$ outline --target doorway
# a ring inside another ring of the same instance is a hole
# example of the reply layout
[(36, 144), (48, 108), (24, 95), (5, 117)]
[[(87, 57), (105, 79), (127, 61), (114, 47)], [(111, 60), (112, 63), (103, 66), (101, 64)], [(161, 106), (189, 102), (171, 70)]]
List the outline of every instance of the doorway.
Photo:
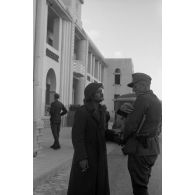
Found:
[(45, 115), (48, 116), (49, 114), (50, 105), (54, 100), (54, 95), (56, 92), (56, 76), (54, 71), (52, 68), (50, 69), (49, 70), (46, 77), (46, 85), (45, 100)]

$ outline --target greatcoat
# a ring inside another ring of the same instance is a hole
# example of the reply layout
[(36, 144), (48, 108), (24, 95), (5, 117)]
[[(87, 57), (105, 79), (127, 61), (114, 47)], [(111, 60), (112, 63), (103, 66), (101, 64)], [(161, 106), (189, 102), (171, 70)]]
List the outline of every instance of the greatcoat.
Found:
[[(72, 141), (74, 149), (73, 159), (72, 164), (70, 175), (68, 190), (68, 195), (110, 195), (108, 176), (107, 156), (105, 138), (105, 125), (106, 121), (105, 108), (99, 104), (99, 118), (96, 114), (91, 103), (87, 103), (80, 107), (77, 111), (75, 115), (74, 122), (72, 130)], [(87, 158), (89, 165), (89, 167), (86, 172), (82, 172), (78, 162)]]

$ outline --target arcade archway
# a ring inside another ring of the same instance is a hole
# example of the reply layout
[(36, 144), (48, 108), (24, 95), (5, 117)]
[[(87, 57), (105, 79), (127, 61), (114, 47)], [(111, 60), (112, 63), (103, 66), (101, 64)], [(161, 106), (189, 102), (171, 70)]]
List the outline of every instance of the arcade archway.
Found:
[(49, 70), (46, 77), (46, 86), (45, 101), (45, 115), (49, 115), (49, 110), (51, 102), (55, 101), (54, 100), (54, 95), (56, 91), (56, 76), (54, 71), (52, 68), (50, 69)]

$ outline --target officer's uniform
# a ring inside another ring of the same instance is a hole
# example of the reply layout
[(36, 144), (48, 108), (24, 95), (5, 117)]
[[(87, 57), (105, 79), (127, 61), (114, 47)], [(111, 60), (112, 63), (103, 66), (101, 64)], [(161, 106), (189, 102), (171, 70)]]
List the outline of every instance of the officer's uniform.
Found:
[[(148, 195), (147, 186), (149, 182), (149, 178), (151, 173), (151, 169), (155, 162), (160, 151), (158, 133), (159, 135), (159, 126), (161, 123), (161, 117), (162, 113), (161, 102), (153, 92), (151, 90), (139, 95), (136, 99), (134, 106), (134, 110), (128, 115), (125, 123), (124, 132), (124, 139), (127, 140), (124, 149), (128, 156), (128, 167), (130, 174), (132, 182), (133, 190), (134, 195)], [(136, 73), (132, 75), (133, 77), (133, 82), (127, 85), (130, 87), (133, 87), (133, 84), (142, 80), (144, 80), (150, 83), (152, 79), (148, 75), (141, 73)], [(140, 129), (140, 123), (142, 123), (142, 127)]]
[(61, 116), (66, 114), (67, 112), (67, 111), (64, 105), (59, 101), (58, 100), (59, 96), (57, 93), (57, 95), (55, 94), (57, 98), (52, 104), (51, 102), (50, 113), (50, 123), (52, 132), (54, 139), (54, 143), (51, 147), (55, 149), (61, 148), (60, 147), (59, 140), (59, 136), (61, 120)]

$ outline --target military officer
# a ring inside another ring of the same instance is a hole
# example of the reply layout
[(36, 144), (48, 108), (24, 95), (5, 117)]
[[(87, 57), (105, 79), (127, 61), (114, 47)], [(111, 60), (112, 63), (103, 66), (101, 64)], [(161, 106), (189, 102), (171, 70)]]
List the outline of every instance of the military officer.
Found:
[(149, 195), (148, 190), (148, 185), (152, 167), (154, 164), (160, 151), (158, 134), (159, 136), (159, 127), (161, 124), (161, 119), (162, 111), (161, 102), (153, 92), (150, 88), (152, 78), (148, 75), (143, 73), (135, 73), (132, 75), (133, 81), (127, 85), (132, 88), (136, 95), (136, 99), (133, 111), (128, 114), (125, 124), (124, 129), (124, 136), (125, 144), (123, 150), (128, 156), (128, 168), (131, 178), (133, 190), (133, 195)]

